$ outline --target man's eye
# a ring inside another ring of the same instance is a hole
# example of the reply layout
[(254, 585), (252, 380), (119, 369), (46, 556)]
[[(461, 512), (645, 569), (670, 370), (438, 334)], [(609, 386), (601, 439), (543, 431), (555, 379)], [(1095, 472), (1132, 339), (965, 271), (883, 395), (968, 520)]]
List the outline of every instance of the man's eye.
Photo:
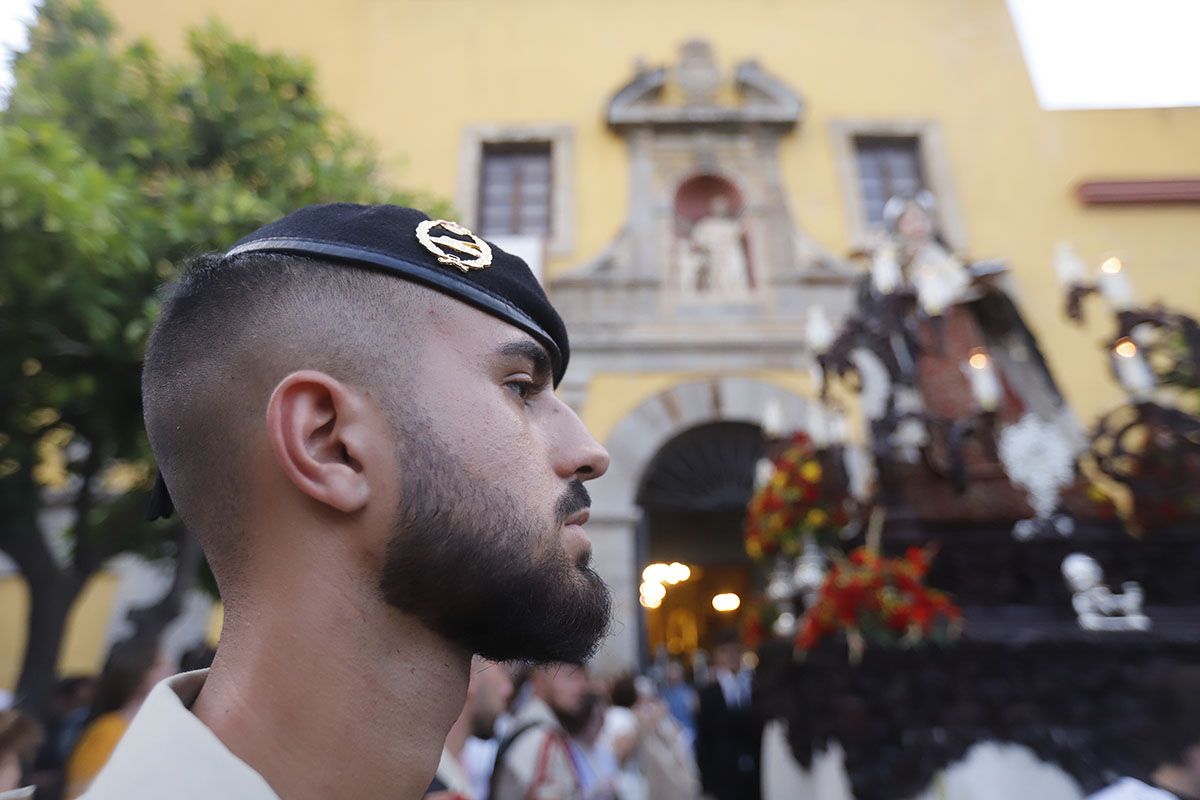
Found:
[(525, 401), (529, 400), (536, 392), (536, 387), (532, 381), (524, 380), (514, 380), (505, 384), (512, 391), (521, 399)]

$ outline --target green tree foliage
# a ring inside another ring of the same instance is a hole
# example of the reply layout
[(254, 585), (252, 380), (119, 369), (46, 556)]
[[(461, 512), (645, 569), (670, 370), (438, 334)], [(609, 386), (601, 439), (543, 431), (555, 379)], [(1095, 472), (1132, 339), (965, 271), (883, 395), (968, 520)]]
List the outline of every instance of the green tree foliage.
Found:
[[(264, 53), (213, 23), (188, 35), (189, 59), (182, 64), (165, 64), (146, 43), (118, 44), (112, 21), (93, 0), (46, 0), (30, 36), (30, 49), (15, 60), (15, 81), (7, 109), (0, 111), (0, 548), (18, 564), (30, 588), (29, 638), (18, 691), (36, 708), (52, 683), (67, 613), (87, 579), (117, 552), (137, 552), (152, 557), (170, 555), (184, 539), (172, 525), (141, 520), (152, 470), (141, 420), (139, 377), (144, 341), (157, 309), (156, 290), (190, 254), (226, 246), (252, 229), (304, 204), (335, 200), (432, 205), (390, 190), (377, 157), (320, 99), (311, 65), (286, 55)], [(56, 549), (46, 528), (51, 508), (69, 520), (62, 547)]]

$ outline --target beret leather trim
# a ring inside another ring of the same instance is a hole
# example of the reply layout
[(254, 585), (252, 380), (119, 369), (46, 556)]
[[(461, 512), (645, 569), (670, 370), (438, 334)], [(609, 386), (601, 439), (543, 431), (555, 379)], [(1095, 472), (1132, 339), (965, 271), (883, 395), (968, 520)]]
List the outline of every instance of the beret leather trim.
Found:
[(525, 312), (504, 298), (479, 285), (465, 281), (444, 267), (432, 267), (414, 263), (371, 248), (341, 244), (298, 237), (257, 239), (238, 245), (227, 251), (226, 257), (251, 252), (282, 252), (303, 255), (325, 256), (388, 270), (462, 300), (496, 316), (524, 330), (535, 338), (548, 349), (554, 369), (554, 384), (560, 383), (565, 369), (565, 359), (553, 337)]

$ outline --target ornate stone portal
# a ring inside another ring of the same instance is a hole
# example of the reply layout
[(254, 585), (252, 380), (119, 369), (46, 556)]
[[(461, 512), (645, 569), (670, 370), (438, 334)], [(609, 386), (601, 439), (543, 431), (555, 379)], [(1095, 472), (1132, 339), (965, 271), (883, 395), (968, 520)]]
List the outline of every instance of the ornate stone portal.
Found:
[(619, 424), (606, 444), (614, 456), (608, 476), (594, 484), (591, 532), (597, 567), (617, 592), (616, 634), (600, 657), (602, 664), (625, 667), (637, 662), (637, 528), (642, 514), (636, 503), (637, 488), (650, 458), (674, 435), (693, 425), (730, 420), (757, 424), (767, 396), (780, 396), (794, 413), (787, 423), (802, 428), (807, 400), (760, 381), (734, 377), (755, 370), (808, 370), (815, 362), (804, 332), (809, 309), (819, 305), (835, 324), (850, 308), (855, 273), (811, 240), (791, 217), (778, 163), (779, 146), (802, 124), (804, 105), (798, 94), (750, 60), (723, 71), (706, 41), (688, 41), (676, 66), (640, 70), (610, 99), (606, 122), (628, 144), (631, 174), (628, 219), (619, 236), (594, 259), (549, 281), (548, 289), (572, 332), (572, 366), (561, 389), (565, 401), (579, 408), (593, 376), (604, 373), (689, 372), (711, 376), (712, 380), (664, 392)]

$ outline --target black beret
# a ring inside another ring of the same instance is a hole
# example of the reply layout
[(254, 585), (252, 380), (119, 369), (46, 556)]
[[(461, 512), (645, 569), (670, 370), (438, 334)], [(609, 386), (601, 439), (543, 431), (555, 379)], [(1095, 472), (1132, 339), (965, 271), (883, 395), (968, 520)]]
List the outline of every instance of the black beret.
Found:
[[(554, 386), (560, 383), (569, 360), (569, 344), (565, 326), (525, 261), (478, 237), (457, 223), (432, 219), (418, 210), (391, 205), (370, 206), (344, 203), (307, 206), (249, 234), (226, 252), (226, 258), (253, 252), (296, 254), (354, 267), (381, 271), (414, 281), (469, 304), (530, 334), (546, 348), (551, 358)], [(147, 515), (150, 520), (170, 515), (174, 507), (160, 473), (155, 482)]]
[(555, 387), (561, 381), (569, 358), (569, 343), (564, 323), (525, 261), (478, 237), (457, 223), (432, 219), (418, 210), (392, 205), (366, 205), (335, 203), (305, 207), (261, 228), (237, 242), (225, 255), (230, 256), (252, 252), (292, 253), (387, 272), (452, 296), (527, 332), (546, 347), (551, 357)]

